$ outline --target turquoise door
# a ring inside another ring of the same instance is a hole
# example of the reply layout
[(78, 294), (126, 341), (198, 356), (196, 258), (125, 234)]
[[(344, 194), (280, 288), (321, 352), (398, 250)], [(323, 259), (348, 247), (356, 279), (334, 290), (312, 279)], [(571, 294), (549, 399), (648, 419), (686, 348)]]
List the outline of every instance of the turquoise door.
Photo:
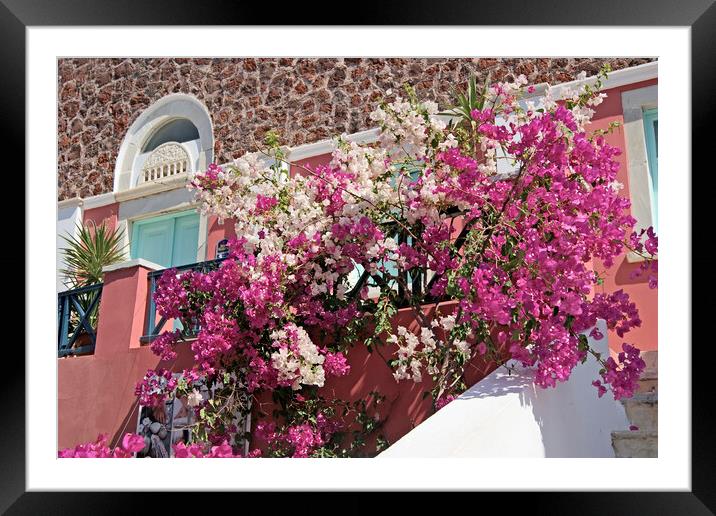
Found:
[(197, 262), (199, 223), (199, 215), (194, 211), (189, 211), (152, 218), (135, 222), (133, 226), (131, 248), (131, 257), (144, 259), (165, 267), (174, 267)]

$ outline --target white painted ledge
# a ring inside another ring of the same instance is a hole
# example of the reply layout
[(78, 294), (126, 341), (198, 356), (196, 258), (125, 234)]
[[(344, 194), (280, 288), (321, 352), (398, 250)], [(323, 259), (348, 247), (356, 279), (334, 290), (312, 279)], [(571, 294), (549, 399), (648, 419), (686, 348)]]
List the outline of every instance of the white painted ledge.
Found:
[(62, 210), (66, 208), (74, 208), (83, 205), (83, 199), (80, 197), (74, 197), (72, 198), (63, 200), (58, 202), (57, 206), (58, 210)]
[[(658, 61), (653, 61), (644, 64), (617, 70), (609, 73), (607, 78), (602, 85), (602, 91), (640, 82), (658, 78)], [(587, 84), (594, 86), (596, 82), (596, 76), (591, 76), (584, 79), (557, 84), (549, 88), (553, 96), (557, 98), (567, 89), (577, 89)]]
[[(546, 457), (614, 457), (611, 441), (611, 432), (615, 430), (627, 430), (629, 423), (622, 405), (613, 399), (610, 392), (598, 399), (596, 388), (590, 383), (599, 376), (596, 361), (588, 359), (587, 363), (577, 366), (568, 382), (558, 384), (557, 388), (543, 389), (533, 384), (535, 370), (520, 367), (512, 376), (503, 368), (497, 370), (440, 410), (380, 454), (377, 458)], [(607, 337), (600, 341), (589, 341), (600, 352), (607, 353)], [(606, 336), (603, 320), (599, 327)]]
[(174, 189), (185, 188), (191, 178), (187, 172), (156, 180), (150, 181), (126, 190), (115, 192), (114, 196), (117, 201), (121, 202), (133, 199), (141, 198)]
[(116, 201), (114, 193), (110, 192), (110, 193), (101, 194), (96, 196), (89, 197), (83, 200), (85, 210), (96, 208), (104, 206), (115, 203)]
[(160, 270), (166, 268), (162, 266), (144, 259), (138, 258), (140, 259), (133, 259), (103, 267), (102, 271), (103, 273), (129, 268), (140, 266), (152, 270)]
[[(335, 150), (335, 144), (333, 139), (327, 139), (312, 143), (305, 144), (288, 149), (287, 156), (287, 160), (295, 162), (303, 159), (331, 153)], [(346, 135), (345, 137), (347, 141), (354, 142), (361, 144), (368, 144), (376, 142), (380, 134), (380, 128), (372, 128), (367, 130), (362, 131)]]

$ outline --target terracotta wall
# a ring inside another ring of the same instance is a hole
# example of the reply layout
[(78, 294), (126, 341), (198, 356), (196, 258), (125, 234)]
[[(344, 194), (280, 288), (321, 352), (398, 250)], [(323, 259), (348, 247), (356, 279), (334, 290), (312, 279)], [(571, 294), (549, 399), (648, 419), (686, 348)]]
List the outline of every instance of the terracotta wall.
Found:
[[(163, 367), (177, 372), (192, 365), (192, 355), (188, 343), (180, 343), (177, 348), (178, 358), (170, 363), (160, 361), (146, 345), (141, 345), (139, 340), (145, 329), (147, 294), (147, 270), (141, 266), (111, 272), (106, 274), (100, 310), (97, 346), (93, 355), (58, 359), (58, 446), (62, 448), (93, 440), (101, 433), (108, 433), (113, 443), (119, 442), (124, 433), (136, 430), (138, 403), (133, 389), (149, 368)], [(420, 385), (409, 381), (396, 382), (385, 359), (394, 356), (396, 349), (388, 345), (377, 352), (370, 353), (365, 347), (357, 346), (347, 355), (351, 372), (343, 377), (329, 379), (321, 393), (328, 398), (335, 396), (350, 402), (368, 398), (372, 391), (381, 392), (387, 399), (378, 408), (377, 416), (385, 422), (381, 432), (389, 442), (394, 442), (428, 417), (432, 411), (430, 398), (423, 398), (423, 392), (433, 387), (428, 376)], [(494, 370), (494, 364), (476, 357), (468, 366), (467, 379), (471, 385)], [(395, 322), (415, 330), (416, 321), (408, 308), (399, 312)], [(268, 392), (254, 409), (270, 414), (273, 408)], [(441, 307), (441, 313), (449, 313), (450, 305)]]
[(116, 228), (118, 220), (119, 203), (113, 203), (103, 206), (84, 210), (83, 215), (83, 223), (86, 224), (90, 222), (94, 222), (98, 226), (106, 223), (107, 228), (112, 230)]
[[(622, 256), (612, 267), (607, 268), (600, 262), (595, 263), (595, 268), (600, 271), (605, 271), (603, 285), (596, 290), (607, 293), (622, 289), (628, 293), (638, 307), (642, 323), (641, 327), (634, 329), (621, 338), (614, 332), (609, 332), (609, 345), (612, 352), (620, 352), (623, 341), (635, 345), (643, 351), (653, 351), (658, 349), (658, 289), (649, 289), (647, 275), (637, 278), (630, 278), (631, 272), (639, 268), (639, 263), (629, 263), (626, 256)], [(615, 121), (623, 124), (621, 93), (628, 90), (641, 88), (656, 84), (656, 79), (607, 90), (607, 99), (597, 108), (592, 126), (596, 129), (606, 129), (609, 123)], [(623, 125), (606, 138), (609, 143), (623, 149), (622, 154), (617, 158), (620, 164), (618, 179), (624, 186), (620, 194), (629, 198), (630, 188), (627, 165), (628, 160)]]

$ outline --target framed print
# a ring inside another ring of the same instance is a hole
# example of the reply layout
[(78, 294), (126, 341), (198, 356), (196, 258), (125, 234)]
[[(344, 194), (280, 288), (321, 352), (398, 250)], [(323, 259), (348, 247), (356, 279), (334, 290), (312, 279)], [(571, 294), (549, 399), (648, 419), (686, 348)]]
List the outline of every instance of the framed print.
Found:
[[(3, 483), (9, 514), (106, 510), (120, 495), (77, 498), (55, 491), (181, 490), (531, 491), (514, 499), (527, 510), (543, 502), (559, 513), (665, 513), (710, 514), (715, 508), (709, 389), (692, 381), (708, 377), (703, 347), (692, 345), (692, 318), (708, 305), (691, 303), (691, 158), (705, 155), (713, 57), (710, 42), (716, 10), (707, 2), (689, 2), (680, 10), (651, 3), (553, 6), (384, 6), (379, 26), (245, 26), (259, 6), (143, 5), (140, 25), (123, 9), (110, 16), (84, 5), (7, 2), (1, 8), (8, 78), (5, 82), (9, 148), (21, 148), (18, 126), (26, 128), (26, 375), (8, 381), (11, 440), (5, 441)], [(57, 355), (45, 344), (58, 339)]]

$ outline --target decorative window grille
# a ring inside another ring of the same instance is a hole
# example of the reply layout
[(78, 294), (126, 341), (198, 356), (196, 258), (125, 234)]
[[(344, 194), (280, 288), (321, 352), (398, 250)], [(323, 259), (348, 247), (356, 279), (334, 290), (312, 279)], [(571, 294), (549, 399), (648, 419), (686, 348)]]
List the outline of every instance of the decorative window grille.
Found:
[(139, 184), (151, 182), (171, 177), (189, 172), (189, 154), (181, 144), (174, 142), (168, 142), (157, 147), (147, 159), (142, 169), (139, 179)]

